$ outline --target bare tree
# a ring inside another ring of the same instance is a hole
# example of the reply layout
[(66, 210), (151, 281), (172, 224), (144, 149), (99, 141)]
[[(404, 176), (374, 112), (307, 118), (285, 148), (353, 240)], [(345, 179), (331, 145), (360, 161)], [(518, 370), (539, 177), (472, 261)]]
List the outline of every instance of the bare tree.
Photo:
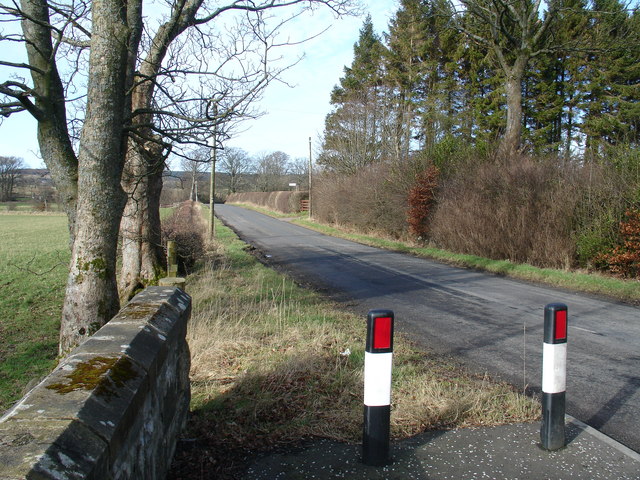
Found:
[(290, 161), (288, 165), (288, 171), (291, 178), (295, 180), (300, 189), (308, 189), (309, 177), (309, 159), (300, 157)]
[(285, 177), (288, 171), (289, 157), (285, 152), (277, 151), (268, 154), (264, 153), (260, 155), (257, 160), (257, 186), (259, 190), (264, 192), (284, 190)]
[(9, 201), (13, 199), (13, 190), (24, 166), (22, 159), (14, 157), (0, 157), (0, 201)]
[[(218, 150), (236, 122), (257, 116), (252, 105), (270, 83), (292, 64), (281, 64), (274, 52), (290, 42), (280, 42), (278, 36), (290, 21), (295, 19), (305, 11), (322, 5), (330, 7), (338, 14), (347, 13), (351, 0), (290, 0), (234, 1), (224, 5), (215, 6), (201, 0), (173, 0), (180, 7), (172, 9), (170, 16), (144, 44), (147, 48), (142, 58), (134, 90), (133, 120), (123, 186), (130, 195), (121, 227), (123, 241), (120, 286), (121, 298), (126, 299), (139, 287), (154, 282), (161, 265), (159, 204), (164, 161), (169, 152), (183, 157), (190, 144), (205, 146), (214, 129)], [(286, 7), (289, 14), (277, 18), (271, 13)], [(222, 19), (228, 20), (223, 29), (218, 25)]]
[(210, 156), (208, 147), (200, 147), (191, 153), (191, 158), (183, 158), (181, 161), (181, 169), (189, 175), (191, 184), (189, 198), (193, 201), (197, 201), (198, 197), (198, 183), (203, 172), (207, 170)]
[[(154, 31), (153, 21), (142, 18), (142, 0), (20, 0), (0, 0), (0, 20), (20, 25), (21, 32), (0, 36), (4, 44), (20, 44), (26, 48), (27, 60), (21, 64), (0, 60), (0, 65), (14, 69), (16, 73), (0, 84), (0, 115), (7, 116), (26, 111), (38, 121), (38, 140), (41, 154), (55, 182), (68, 218), (72, 254), (62, 315), (60, 345), (61, 354), (79, 343), (115, 315), (119, 307), (115, 265), (118, 231), (127, 197), (122, 186), (126, 152), (139, 152), (139, 167), (130, 159), (125, 184), (129, 198), (146, 213), (135, 239), (151, 238), (155, 217), (158, 210), (162, 163), (172, 142), (193, 141), (196, 134), (181, 135), (194, 125), (201, 125), (200, 137), (203, 141), (205, 126), (222, 122), (250, 103), (263, 85), (264, 67), (253, 77), (242, 97), (233, 101), (233, 90), (223, 87), (218, 94), (204, 92), (210, 106), (221, 98), (229, 98), (229, 108), (220, 108), (218, 115), (208, 115), (209, 110), (185, 101), (186, 95), (177, 90), (169, 91), (165, 99), (171, 98), (174, 108), (170, 110), (156, 93), (183, 74), (177, 53), (192, 42), (203, 41), (214, 50), (216, 38), (203, 34), (204, 27), (228, 12), (239, 12), (252, 17), (248, 23), (269, 47), (278, 46), (269, 29), (260, 30), (264, 12), (280, 7), (313, 8), (324, 4), (339, 14), (347, 11), (350, 0), (234, 0), (223, 6), (201, 0), (174, 0), (155, 34), (147, 36), (142, 33)], [(212, 62), (210, 69), (232, 85), (235, 78)], [(267, 80), (273, 73), (267, 69)]]
[(249, 156), (247, 152), (240, 148), (230, 147), (222, 151), (219, 156), (218, 165), (220, 171), (227, 174), (228, 178), (228, 189), (229, 193), (234, 193), (238, 191), (242, 184), (242, 180), (243, 176), (251, 172), (254, 167), (253, 159)]

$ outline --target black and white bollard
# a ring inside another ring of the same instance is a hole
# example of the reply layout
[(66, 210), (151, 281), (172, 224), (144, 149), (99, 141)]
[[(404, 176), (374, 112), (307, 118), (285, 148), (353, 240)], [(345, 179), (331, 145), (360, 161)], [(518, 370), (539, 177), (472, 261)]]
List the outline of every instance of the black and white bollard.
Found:
[(383, 466), (389, 464), (390, 414), (394, 319), (394, 313), (390, 310), (373, 310), (368, 313), (364, 374), (364, 418), (363, 441), (363, 463), (370, 466)]
[(557, 450), (565, 446), (566, 361), (567, 355), (567, 334), (568, 322), (567, 305), (556, 303), (545, 306), (544, 314), (544, 331), (542, 381), (542, 422), (540, 434), (542, 447), (547, 450)]

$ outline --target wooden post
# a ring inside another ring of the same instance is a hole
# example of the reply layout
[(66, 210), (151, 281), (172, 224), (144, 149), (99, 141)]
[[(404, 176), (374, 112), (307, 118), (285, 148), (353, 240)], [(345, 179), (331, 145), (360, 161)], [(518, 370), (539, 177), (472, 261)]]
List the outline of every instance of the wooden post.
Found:
[(311, 137), (309, 137), (309, 175), (308, 173), (309, 179), (309, 184), (308, 215), (310, 219), (312, 216), (312, 150)]
[[(209, 190), (210, 200), (209, 205), (210, 209), (209, 216), (209, 238), (212, 239), (215, 237), (215, 210), (214, 212), (215, 204), (215, 172), (217, 156), (217, 123), (214, 127), (211, 142), (212, 151), (211, 160), (210, 188)], [(218, 110), (217, 103), (214, 103), (214, 115), (217, 121)]]
[(174, 241), (167, 241), (167, 277), (177, 277), (177, 254), (176, 245)]

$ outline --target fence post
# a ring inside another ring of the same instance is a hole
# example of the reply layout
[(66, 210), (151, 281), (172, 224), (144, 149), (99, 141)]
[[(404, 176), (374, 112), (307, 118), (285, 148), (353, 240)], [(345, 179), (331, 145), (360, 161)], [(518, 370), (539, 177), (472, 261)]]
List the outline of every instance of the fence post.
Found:
[(544, 312), (544, 329), (542, 387), (542, 422), (540, 434), (542, 447), (547, 450), (557, 450), (565, 446), (566, 377), (567, 335), (568, 320), (567, 306), (559, 303), (546, 305)]
[(389, 463), (390, 415), (394, 320), (394, 313), (390, 310), (371, 310), (367, 317), (367, 332), (365, 354), (364, 377), (364, 417), (363, 440), (363, 463), (372, 466), (382, 466)]
[(167, 277), (177, 277), (177, 251), (175, 241), (167, 241)]

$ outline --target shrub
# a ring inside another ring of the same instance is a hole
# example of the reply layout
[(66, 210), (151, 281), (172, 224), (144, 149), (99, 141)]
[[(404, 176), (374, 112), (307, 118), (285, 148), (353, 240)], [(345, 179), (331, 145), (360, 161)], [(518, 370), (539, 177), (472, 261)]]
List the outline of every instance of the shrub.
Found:
[(420, 238), (426, 238), (428, 233), (429, 227), (428, 221), (434, 205), (439, 173), (438, 167), (432, 166), (416, 176), (416, 182), (409, 192), (408, 199), (407, 222), (409, 226), (409, 232), (413, 235)]
[(300, 191), (276, 191), (274, 192), (246, 192), (229, 194), (226, 201), (230, 203), (248, 203), (284, 213), (296, 213), (301, 211), (301, 201), (308, 198), (308, 192)]
[(174, 241), (176, 244), (176, 251), (178, 259), (178, 269), (180, 273), (185, 275), (191, 272), (195, 265), (196, 261), (203, 257), (205, 252), (204, 235), (204, 227), (199, 207), (195, 202), (187, 201), (181, 204), (171, 215), (163, 220), (162, 225), (162, 240), (163, 246), (166, 250), (167, 241)]
[(314, 183), (313, 200), (313, 215), (322, 222), (352, 226), (364, 232), (379, 232), (399, 239), (406, 234), (407, 187), (396, 179), (396, 174), (390, 165), (378, 163), (351, 175), (339, 174), (328, 172), (318, 176)]
[(32, 205), (32, 210), (36, 212), (44, 212), (49, 210), (47, 202), (39, 200), (38, 201), (34, 201)]
[(573, 177), (580, 198), (576, 208), (574, 231), (576, 244), (577, 264), (582, 267), (602, 266), (602, 255), (607, 254), (620, 242), (619, 231), (620, 222), (624, 220), (624, 213), (630, 206), (636, 203), (637, 192), (636, 181), (628, 175), (602, 162), (588, 162), (580, 167)]
[(636, 209), (631, 209), (626, 211), (624, 221), (620, 222), (620, 226), (619, 231), (622, 243), (606, 254), (602, 254), (596, 258), (596, 265), (607, 269), (613, 273), (626, 277), (632, 278), (637, 277), (640, 272), (640, 210)]
[(458, 252), (549, 267), (567, 267), (575, 256), (575, 244), (572, 234), (576, 204), (578, 199), (572, 184), (568, 182), (570, 166), (559, 163), (556, 159), (536, 160), (530, 157), (520, 157), (479, 164), (467, 169), (460, 170), (442, 188), (442, 193), (431, 223), (431, 238), (441, 247)]
[(160, 201), (161, 205), (174, 205), (181, 202), (188, 200), (189, 196), (189, 190), (182, 188), (175, 188), (165, 185), (162, 190), (161, 195)]

